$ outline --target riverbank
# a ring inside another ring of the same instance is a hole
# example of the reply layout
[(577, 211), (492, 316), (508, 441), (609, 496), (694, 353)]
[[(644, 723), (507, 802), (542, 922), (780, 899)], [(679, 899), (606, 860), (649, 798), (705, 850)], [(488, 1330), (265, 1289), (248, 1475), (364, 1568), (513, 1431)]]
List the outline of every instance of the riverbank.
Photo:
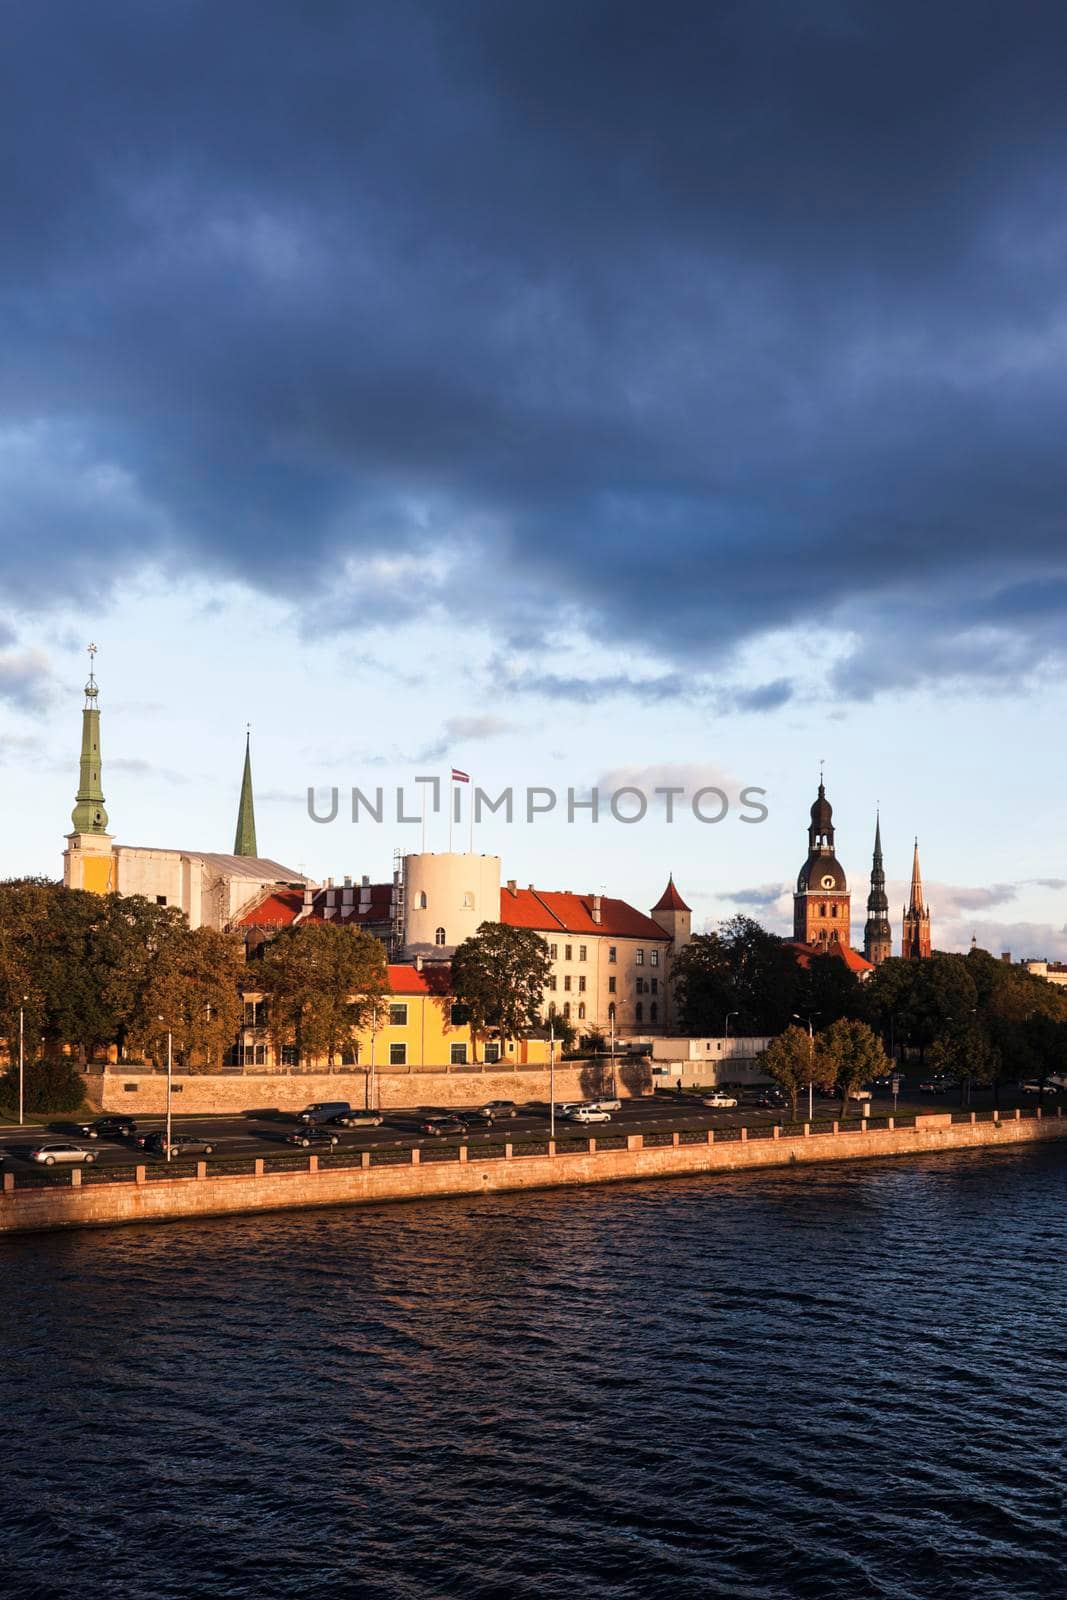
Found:
[(835, 1122), (824, 1132), (805, 1124), (802, 1133), (785, 1137), (775, 1128), (730, 1130), (730, 1137), (711, 1129), (697, 1138), (676, 1133), (657, 1143), (640, 1134), (628, 1135), (620, 1148), (599, 1148), (597, 1139), (542, 1144), (530, 1154), (511, 1144), (474, 1151), (466, 1145), (427, 1152), (412, 1148), (404, 1160), (375, 1165), (368, 1150), (357, 1156), (358, 1164), (326, 1166), (313, 1155), (289, 1170), (268, 1172), (259, 1158), (248, 1173), (210, 1174), (208, 1161), (198, 1162), (192, 1176), (175, 1176), (164, 1168), (136, 1167), (133, 1179), (83, 1184), (81, 1170), (72, 1171), (70, 1185), (22, 1186), (6, 1172), (0, 1202), (0, 1234), (103, 1226), (309, 1207), (378, 1204), (421, 1199), (707, 1174), (786, 1165), (964, 1151), (1067, 1139), (1067, 1118), (1034, 1113), (980, 1120), (975, 1113), (957, 1122), (949, 1112), (920, 1117), (906, 1126), (839, 1128)]

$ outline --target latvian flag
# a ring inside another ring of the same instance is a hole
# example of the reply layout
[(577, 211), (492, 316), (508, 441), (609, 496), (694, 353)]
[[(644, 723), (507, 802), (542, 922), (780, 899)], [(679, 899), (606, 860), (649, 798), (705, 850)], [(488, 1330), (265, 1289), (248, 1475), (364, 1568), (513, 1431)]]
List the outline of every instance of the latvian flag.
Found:
[(452, 782), (470, 783), (470, 779), (469, 774), (458, 769), (452, 768)]

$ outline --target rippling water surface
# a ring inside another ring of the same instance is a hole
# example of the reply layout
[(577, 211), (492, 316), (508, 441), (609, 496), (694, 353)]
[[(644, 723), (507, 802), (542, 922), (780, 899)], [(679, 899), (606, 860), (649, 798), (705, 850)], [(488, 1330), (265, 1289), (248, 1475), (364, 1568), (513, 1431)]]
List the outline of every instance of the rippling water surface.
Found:
[(1067, 1325), (1067, 1159), (1046, 1149), (347, 1211), (332, 1211), (27, 1238), (0, 1243), (2, 1554), (5, 1589), (29, 1595), (295, 1596), (329, 1591), (360, 1596), (699, 1597), (985, 1600), (1062, 1596), (1063, 1355)]

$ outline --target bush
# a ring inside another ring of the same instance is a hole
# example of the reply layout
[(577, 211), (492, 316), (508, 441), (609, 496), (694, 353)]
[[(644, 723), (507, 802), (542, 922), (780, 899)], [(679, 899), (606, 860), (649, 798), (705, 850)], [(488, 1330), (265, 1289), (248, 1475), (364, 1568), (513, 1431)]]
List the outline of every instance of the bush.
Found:
[[(76, 1066), (69, 1058), (26, 1061), (24, 1075), (24, 1108), (26, 1113), (55, 1114), (75, 1111), (82, 1105), (85, 1093), (84, 1081)], [(16, 1114), (18, 1107), (19, 1077), (18, 1068), (14, 1064), (0, 1079), (0, 1106), (9, 1114)]]

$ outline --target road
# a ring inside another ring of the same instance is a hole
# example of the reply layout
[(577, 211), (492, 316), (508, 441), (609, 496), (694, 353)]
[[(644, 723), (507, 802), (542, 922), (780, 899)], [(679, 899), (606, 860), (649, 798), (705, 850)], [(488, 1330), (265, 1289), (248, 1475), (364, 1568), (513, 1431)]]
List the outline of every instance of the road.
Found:
[[(659, 1097), (624, 1101), (609, 1123), (587, 1125), (556, 1118), (556, 1138), (642, 1134), (717, 1128), (753, 1127), (788, 1120), (788, 1112), (763, 1109), (743, 1103), (733, 1110), (712, 1110), (701, 1105), (698, 1097)], [(253, 1112), (229, 1116), (173, 1116), (173, 1131), (210, 1137), (216, 1159), (304, 1153), (285, 1139), (296, 1124), (293, 1115), (279, 1112)], [(123, 1138), (86, 1139), (76, 1133), (70, 1118), (57, 1118), (23, 1131), (9, 1126), (0, 1130), (0, 1152), (9, 1171), (42, 1170), (29, 1161), (30, 1152), (47, 1139), (71, 1139), (94, 1152), (99, 1167), (162, 1163), (164, 1158), (146, 1153)], [(418, 1124), (430, 1108), (389, 1111), (380, 1127), (334, 1131), (340, 1136), (337, 1151), (421, 1147), (458, 1142), (454, 1136), (446, 1141), (421, 1133)], [(498, 1122), (490, 1128), (473, 1125), (464, 1141), (471, 1145), (545, 1139), (549, 1131), (548, 1105), (522, 1107), (516, 1117)], [(957, 1096), (901, 1096), (898, 1113), (959, 1109)], [(827, 1121), (838, 1115), (838, 1102), (816, 1097), (815, 1119)], [(875, 1097), (873, 1114), (884, 1116), (893, 1112), (892, 1096)], [(164, 1127), (164, 1117), (137, 1117), (138, 1132)], [(800, 1107), (801, 1119), (807, 1115), (806, 1097)], [(973, 1103), (977, 1109), (985, 1102), (976, 1096)], [(1033, 1096), (1023, 1098), (1023, 1104), (1036, 1103)]]

